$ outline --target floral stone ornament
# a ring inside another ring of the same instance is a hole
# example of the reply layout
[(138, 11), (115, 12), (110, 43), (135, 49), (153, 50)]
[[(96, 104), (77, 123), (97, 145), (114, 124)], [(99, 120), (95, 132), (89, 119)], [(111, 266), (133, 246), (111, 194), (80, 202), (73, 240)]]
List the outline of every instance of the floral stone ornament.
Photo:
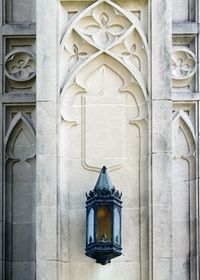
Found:
[(36, 59), (33, 53), (29, 51), (25, 50), (14, 50), (7, 55), (5, 59), (5, 73), (8, 78), (14, 81), (19, 82), (29, 81), (30, 80), (36, 76)]
[(176, 47), (173, 49), (172, 56), (172, 75), (173, 85), (176, 87), (180, 87), (189, 85), (192, 79), (193, 79), (197, 69), (197, 63), (196, 58), (194, 54), (190, 49), (183, 47)]
[(127, 18), (119, 11), (115, 8), (111, 6), (106, 3), (103, 3), (98, 6), (94, 8), (91, 12), (81, 19), (76, 28), (77, 32), (82, 35), (85, 39), (89, 41), (96, 46), (100, 47), (107, 47), (110, 45), (127, 32), (127, 30), (131, 27), (131, 23), (128, 18)]
[(96, 262), (104, 265), (111, 262), (111, 259), (115, 258), (121, 255), (122, 248), (121, 247), (121, 211), (122, 203), (121, 198), (122, 194), (118, 192), (112, 184), (107, 172), (107, 168), (104, 166), (101, 171), (98, 179), (94, 189), (87, 194), (86, 209), (87, 228), (86, 237), (86, 256), (96, 259)]

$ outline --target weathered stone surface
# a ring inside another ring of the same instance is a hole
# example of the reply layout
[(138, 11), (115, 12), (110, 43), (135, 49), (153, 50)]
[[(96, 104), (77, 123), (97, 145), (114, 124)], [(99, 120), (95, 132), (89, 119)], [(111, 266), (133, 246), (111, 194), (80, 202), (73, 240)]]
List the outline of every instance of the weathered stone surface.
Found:
[[(197, 257), (199, 253), (198, 239), (199, 231), (198, 210), (199, 198), (198, 189), (199, 173), (198, 169), (199, 99), (199, 21), (197, 16), (199, 12), (194, 0), (155, 0), (99, 1), (38, 0), (36, 6), (34, 1), (8, 0), (0, 8), (1, 14), (6, 16), (1, 20), (0, 53), (1, 74), (0, 119), (1, 150), (0, 163), (0, 181), (2, 185), (0, 192), (0, 242), (0, 279), (5, 280), (106, 280), (110, 279), (127, 280), (189, 280), (198, 279)], [(123, 255), (115, 259), (109, 265), (101, 266), (85, 256), (86, 223), (85, 210), (85, 193), (94, 188), (99, 172), (103, 165), (107, 166), (114, 185), (123, 193), (122, 226)], [(36, 22), (37, 26), (37, 47), (35, 42)], [(34, 107), (35, 100), (37, 108), (36, 117)], [(35, 84), (37, 74), (37, 89)]]
[(36, 240), (36, 257), (37, 259), (42, 261), (43, 260), (47, 261), (50, 260), (55, 260), (57, 255), (57, 237), (55, 229), (56, 229), (56, 207), (47, 207), (43, 206), (39, 207), (39, 205), (36, 210), (37, 223), (36, 232), (37, 239)]
[(35, 278), (35, 269), (36, 271), (35, 262), (33, 261), (26, 261), (22, 262), (6, 262), (5, 272), (7, 277), (11, 277), (11, 271), (15, 277), (15, 279), (20, 280), (20, 279), (29, 280), (34, 280)]
[(53, 280), (57, 279), (57, 261), (53, 260), (43, 261), (45, 260), (38, 259), (36, 263), (37, 268), (36, 273), (36, 279), (47, 280)]
[(38, 173), (37, 180), (37, 195), (36, 193), (37, 205), (38, 207), (42, 206), (47, 207), (56, 206), (56, 204), (57, 198), (56, 200), (57, 192), (56, 186), (57, 178), (55, 172), (54, 174), (56, 167), (56, 157), (51, 155), (39, 155), (38, 153), (37, 160), (37, 164), (38, 162), (37, 169), (37, 175)]
[(172, 105), (171, 101), (167, 100), (157, 100), (152, 102), (152, 133), (153, 137), (152, 150), (153, 153), (170, 153), (172, 149), (171, 137), (171, 119)]
[(16, 224), (12, 225), (12, 236), (13, 234), (12, 243), (13, 241), (11, 254), (12, 256), (12, 261), (20, 261), (18, 262), (27, 261), (31, 261), (35, 260), (35, 253), (36, 255), (35, 248), (36, 244), (35, 243), (35, 224)]

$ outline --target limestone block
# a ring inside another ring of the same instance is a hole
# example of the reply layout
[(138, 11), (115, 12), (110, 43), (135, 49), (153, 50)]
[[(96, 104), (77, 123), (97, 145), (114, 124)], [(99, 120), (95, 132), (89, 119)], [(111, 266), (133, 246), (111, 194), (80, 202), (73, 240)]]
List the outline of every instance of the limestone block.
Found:
[[(123, 124), (119, 125), (123, 117), (123, 110), (120, 105), (118, 106), (114, 106), (110, 106), (102, 107), (93, 106), (89, 108), (86, 113), (86, 118), (87, 120), (85, 130), (86, 128), (86, 139), (85, 137), (86, 144), (85, 148), (86, 158), (86, 164), (95, 167), (97, 160), (102, 167), (104, 163), (107, 166), (117, 165), (121, 164), (121, 159), (123, 155), (123, 139), (124, 133), (122, 132)], [(112, 120), (113, 129), (111, 129), (110, 121), (108, 120)], [(96, 114), (96, 121), (94, 122), (92, 118)], [(115, 141), (112, 140), (115, 139)]]
[[(76, 125), (72, 125), (66, 122), (62, 121), (60, 128), (60, 135), (62, 135), (62, 137), (60, 139), (60, 155), (63, 157), (67, 157), (76, 159), (80, 159), (82, 155), (82, 142), (81, 144), (82, 135), (81, 124), (80, 126)], [(72, 145), (68, 145), (71, 143), (73, 143)]]
[[(41, 51), (39, 51), (37, 57), (37, 101), (49, 101), (51, 100), (56, 101), (58, 93), (57, 80), (58, 76), (57, 71), (57, 55), (58, 47), (57, 49), (58, 44), (57, 29), (57, 1), (49, 0), (41, 1), (37, 0), (36, 8), (37, 8), (37, 32), (38, 37), (37, 42), (37, 49)], [(48, 31), (51, 30), (51, 32)]]
[(140, 171), (139, 160), (140, 159), (134, 159), (128, 160), (128, 158), (125, 162), (124, 166), (122, 169), (115, 172), (111, 173), (113, 184), (115, 184), (122, 193), (123, 195), (123, 207), (126, 208), (133, 208), (137, 209), (139, 207), (140, 201), (140, 192), (142, 188), (140, 184), (140, 175), (142, 171)]
[[(188, 161), (187, 161), (182, 158), (175, 158), (173, 161), (173, 181), (176, 183), (182, 183), (187, 180), (189, 179), (189, 174), (188, 170), (189, 166)], [(179, 147), (180, 147), (182, 143), (179, 142)]]
[(69, 264), (65, 262), (58, 261), (57, 265), (58, 277), (59, 280), (64, 280), (69, 279)]
[(148, 267), (149, 263), (149, 246), (150, 248), (149, 239), (149, 208), (147, 207), (142, 207), (140, 210), (140, 225), (139, 223), (140, 231), (140, 252), (141, 262), (141, 266), (144, 267), (144, 275), (147, 275)]
[[(69, 241), (68, 230), (69, 232), (68, 223), (69, 220), (68, 213), (69, 215), (68, 210), (60, 208), (58, 210), (58, 259), (63, 262), (69, 261), (68, 260)], [(61, 268), (64, 269), (66, 269), (65, 264), (61, 264)], [(78, 228), (75, 230), (79, 232)]]
[(56, 211), (57, 213), (56, 207), (48, 207), (42, 206), (36, 208), (36, 219), (37, 223), (36, 230), (36, 258), (40, 260), (49, 260), (56, 259), (57, 253), (57, 244), (56, 223), (57, 225), (56, 218)]
[[(65, 210), (66, 209), (68, 209), (69, 203), (69, 185), (70, 171), (71, 171), (69, 167), (70, 167), (69, 163), (70, 163), (69, 159), (64, 157), (60, 157), (60, 165), (58, 185), (59, 190), (57, 196), (58, 194), (58, 207)], [(77, 196), (79, 196), (77, 192)]]
[(170, 205), (168, 206), (163, 206), (157, 205), (154, 201), (155, 205), (153, 207), (154, 218), (152, 231), (153, 229), (153, 240), (154, 254), (155, 258), (171, 258), (172, 256), (172, 210)]
[[(87, 263), (83, 262), (76, 262), (70, 263), (69, 272), (69, 279), (78, 280), (80, 279), (80, 270), (82, 277), (86, 280), (92, 280), (90, 279), (100, 280), (103, 278), (104, 280), (108, 280), (114, 278), (114, 279), (123, 280), (129, 280), (135, 278), (133, 279), (139, 280), (140, 278), (139, 264), (136, 262), (116, 262), (114, 261), (110, 264), (105, 266), (97, 265), (94, 260), (91, 261)], [(123, 271), (124, 273), (121, 272)]]
[(167, 280), (171, 279), (172, 275), (173, 275), (172, 273), (173, 269), (172, 264), (172, 259), (170, 258), (154, 258), (153, 260), (154, 264), (153, 269), (153, 279), (158, 280)]
[(197, 258), (192, 256), (190, 259), (188, 256), (184, 258), (174, 258), (173, 261), (173, 269), (174, 275), (173, 273), (174, 279), (176, 279), (177, 280), (181, 278), (182, 279), (187, 279), (191, 276), (194, 280), (197, 276)]
[(55, 103), (51, 102), (38, 102), (37, 107), (37, 114), (43, 121), (37, 123), (37, 154), (41, 154), (56, 155), (56, 145), (57, 141), (56, 126), (57, 112)]
[[(81, 165), (79, 160), (70, 160), (69, 162), (65, 161), (65, 167), (62, 168), (68, 173), (70, 177), (69, 186), (69, 208), (80, 208), (84, 207), (85, 203), (85, 192), (89, 192), (90, 190), (94, 188), (97, 179), (98, 173), (96, 172), (90, 172), (82, 169)], [(119, 190), (123, 192), (124, 207), (138, 207), (139, 201), (139, 189), (140, 187), (142, 192), (142, 187), (143, 186), (139, 186), (139, 159), (135, 159), (126, 162), (128, 163), (121, 169), (111, 172), (110, 173), (113, 183)], [(142, 171), (141, 174), (142, 177)], [(79, 176), (76, 175), (79, 174)]]
[(141, 251), (140, 245), (141, 247), (140, 240), (140, 225), (141, 227), (140, 220), (140, 214), (139, 209), (123, 209), (122, 216), (122, 244), (123, 252), (122, 250), (123, 256), (117, 259), (120, 261), (128, 261), (139, 262), (140, 256), (140, 249)]
[[(147, 209), (149, 206), (149, 195), (147, 190), (148, 182), (148, 174), (149, 173), (145, 174), (145, 178), (143, 178), (139, 181), (141, 182), (140, 187), (140, 205), (141, 209)], [(141, 177), (143, 176), (141, 171)]]
[(94, 188), (98, 176), (98, 172), (90, 172), (82, 168), (82, 166), (80, 160), (70, 160), (68, 164), (70, 177), (69, 178), (69, 208), (72, 209), (84, 209), (85, 207), (85, 202), (86, 200), (85, 193), (88, 192)]
[(57, 190), (56, 186), (57, 178), (55, 171), (56, 169), (56, 157), (51, 155), (38, 155), (37, 158), (37, 192), (36, 194), (37, 206), (45, 206), (49, 207), (54, 206), (56, 205), (57, 195)]
[(187, 257), (183, 258), (174, 258), (173, 261), (173, 276), (175, 280), (182, 279), (189, 279), (190, 271), (190, 269), (189, 258)]
[[(162, 1), (158, 0), (154, 0), (151, 5), (152, 17), (152, 67), (153, 65), (152, 72), (152, 99), (170, 99), (171, 97), (171, 38), (171, 1), (164, 0)], [(162, 38), (162, 40), (159, 39)]]
[[(127, 164), (124, 168), (118, 171), (114, 171), (110, 173), (113, 183), (119, 190), (123, 192), (123, 199), (124, 203), (123, 207), (134, 208), (138, 208), (140, 203), (143, 205), (148, 205), (148, 197), (146, 188), (147, 186), (146, 184), (139, 186), (139, 180), (138, 175), (139, 171), (137, 166), (138, 164), (138, 160), (131, 161), (131, 165)], [(98, 173), (86, 171), (82, 170), (79, 161), (75, 160), (67, 161), (69, 160), (63, 161), (62, 159), (63, 170), (62, 174), (66, 174), (70, 175), (69, 188), (69, 205), (70, 209), (83, 208), (85, 207), (85, 192), (89, 192), (90, 190), (94, 188), (97, 179)], [(59, 196), (63, 207), (66, 207), (68, 199), (66, 192), (68, 184), (68, 181), (66, 181), (66, 186), (63, 181), (60, 187), (61, 192)], [(141, 177), (144, 175), (141, 171)], [(79, 176), (76, 175), (79, 174)]]
[(171, 152), (172, 148), (171, 129), (171, 116), (172, 106), (171, 101), (166, 100), (166, 101), (159, 100), (155, 100), (152, 104), (152, 130), (153, 138), (152, 149), (153, 153), (162, 152)]
[(186, 221), (174, 221), (173, 224), (173, 244), (174, 242), (173, 250), (173, 254), (175, 258), (187, 257), (189, 253), (190, 249), (190, 233), (189, 222), (188, 220)]
[(85, 252), (86, 236), (85, 237), (86, 231), (86, 227), (85, 229), (86, 223), (86, 213), (85, 209), (83, 210), (76, 209), (72, 210), (69, 210), (69, 239), (70, 241), (68, 245), (69, 251), (69, 261), (72, 262), (78, 262), (80, 261), (85, 262), (89, 261), (89, 258), (85, 256)]
[(53, 260), (48, 260), (46, 261), (38, 259), (36, 262), (36, 268), (37, 266), (36, 273), (36, 279), (45, 280), (53, 280), (57, 279), (57, 261)]
[(171, 207), (172, 203), (171, 183), (172, 169), (172, 165), (171, 161), (173, 156), (169, 153), (158, 154), (160, 153), (157, 154), (153, 154), (152, 157), (152, 164), (153, 170), (152, 179), (154, 188), (153, 189), (153, 203), (162, 207)]
[[(176, 220), (188, 220), (190, 216), (190, 203), (196, 210), (195, 204), (197, 203), (191, 203), (190, 200), (189, 182), (185, 181), (175, 181), (173, 186), (173, 219)], [(196, 217), (196, 212), (195, 215)]]

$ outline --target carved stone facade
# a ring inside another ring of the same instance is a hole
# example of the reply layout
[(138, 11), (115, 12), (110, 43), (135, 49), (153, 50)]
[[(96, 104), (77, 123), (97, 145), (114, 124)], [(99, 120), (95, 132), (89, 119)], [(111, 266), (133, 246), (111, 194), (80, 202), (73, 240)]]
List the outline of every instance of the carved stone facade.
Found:
[(36, 117), (35, 105), (36, 99), (36, 46), (35, 48), (36, 37), (35, 12), (35, 1), (1, 1), (0, 8), (1, 12), (0, 21), (0, 26), (1, 32), (0, 39), (1, 49), (0, 54), (1, 66), (1, 95), (0, 99), (1, 145), (1, 169), (0, 173), (1, 179), (0, 203), (1, 207), (0, 230), (1, 241), (0, 252), (0, 279), (5, 280), (24, 279), (35, 280), (36, 268), (36, 135), (35, 131)]
[[(199, 40), (200, 6), (197, 0), (99, 0), (95, 1), (45, 0), (17, 0), (4, 0), (1, 4), (1, 53), (2, 76), (0, 106), (1, 137), (0, 178), (1, 183), (0, 200), (1, 209), (0, 230), (1, 241), (0, 252), (0, 280), (97, 280), (102, 279), (133, 280), (199, 280), (199, 135), (200, 131), (199, 116), (200, 85), (199, 64), (200, 51)], [(122, 235), (123, 254), (104, 267), (85, 256), (86, 229), (85, 212), (85, 193), (92, 189), (103, 165), (107, 167), (113, 182), (123, 194)]]

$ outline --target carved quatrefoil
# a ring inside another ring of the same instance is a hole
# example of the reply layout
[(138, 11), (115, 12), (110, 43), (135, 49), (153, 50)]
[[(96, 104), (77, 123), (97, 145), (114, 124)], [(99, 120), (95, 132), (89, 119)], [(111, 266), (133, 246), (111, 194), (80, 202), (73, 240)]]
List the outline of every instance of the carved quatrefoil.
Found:
[(36, 73), (36, 59), (33, 53), (29, 51), (25, 50), (15, 50), (11, 52), (5, 57), (5, 73), (8, 78), (14, 81), (21, 82), (28, 81), (35, 77)]
[(103, 2), (95, 7), (91, 10), (83, 17), (80, 20), (77, 24), (75, 30), (84, 38), (90, 43), (96, 47), (100, 48), (105, 48), (109, 46), (113, 43), (123, 35), (124, 35), (131, 26), (131, 21), (121, 12), (116, 8), (106, 2)]
[(177, 87), (180, 87), (189, 85), (194, 76), (196, 72), (197, 66), (197, 62), (194, 53), (187, 48), (181, 47), (177, 47), (173, 49), (172, 56), (172, 73), (173, 85)]

